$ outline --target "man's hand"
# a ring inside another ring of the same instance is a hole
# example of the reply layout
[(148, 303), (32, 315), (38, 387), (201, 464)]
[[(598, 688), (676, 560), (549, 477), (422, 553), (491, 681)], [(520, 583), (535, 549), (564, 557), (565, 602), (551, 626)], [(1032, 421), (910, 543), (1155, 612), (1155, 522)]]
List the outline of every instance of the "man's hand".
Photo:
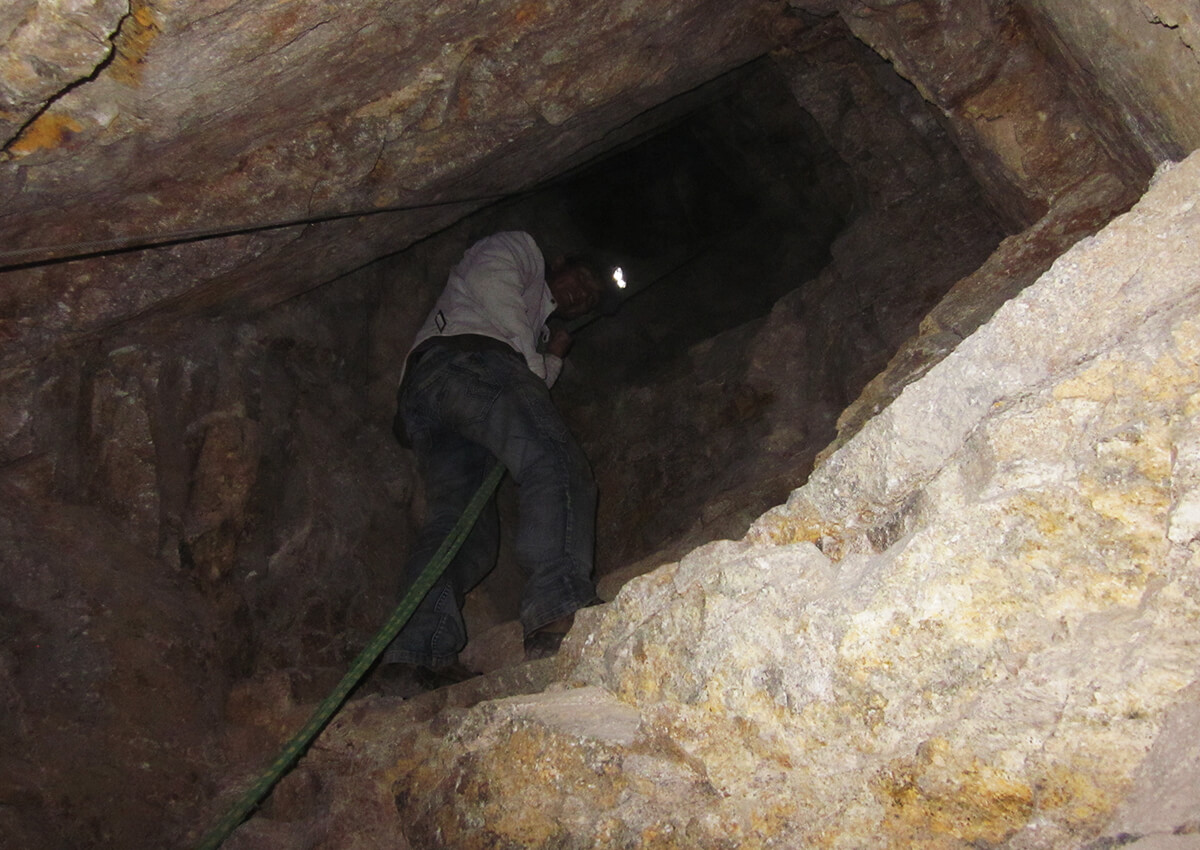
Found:
[(546, 352), (562, 358), (566, 357), (571, 347), (573, 341), (571, 335), (565, 329), (557, 328), (552, 330), (550, 338), (546, 345)]

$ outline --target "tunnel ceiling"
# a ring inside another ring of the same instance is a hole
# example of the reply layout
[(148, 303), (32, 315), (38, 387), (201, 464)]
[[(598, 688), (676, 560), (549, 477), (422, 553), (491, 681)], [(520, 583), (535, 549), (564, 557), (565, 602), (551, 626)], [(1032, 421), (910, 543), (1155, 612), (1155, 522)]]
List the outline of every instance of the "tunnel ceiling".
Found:
[[(1187, 140), (1182, 118), (1162, 131), (1130, 105), (1123, 113), (1105, 99), (1084, 117), (1066, 79), (1046, 58), (1042, 44), (1067, 51), (1073, 32), (1046, 33), (1054, 8), (1047, 0), (979, 2), (951, 10), (931, 0), (898, 3), (882, 0), (650, 0), (613, 4), (526, 0), (522, 2), (400, 2), (308, 3), (265, 0), (94, 0), (78, 3), (19, 0), (0, 9), (0, 198), (0, 338), (5, 341), (0, 367), (37, 358), (58, 344), (152, 319), (260, 309), (319, 286), (439, 230), (495, 199), (528, 190), (697, 109), (713, 92), (703, 85), (768, 54), (786, 53), (792, 61), (835, 40), (861, 38), (895, 66), (947, 120), (990, 201), (1014, 229), (1034, 222), (1067, 188), (1100, 169), (1149, 172), (1151, 155)], [(851, 143), (838, 154), (864, 154), (851, 164), (870, 183), (872, 169), (899, 173), (885, 151), (855, 151)], [(809, 111), (838, 108), (810, 91)], [(849, 26), (825, 26), (836, 16)]]
[(104, 331), (134, 319), (264, 307), (322, 284), (427, 235), (486, 203), (542, 182), (695, 106), (686, 93), (774, 47), (797, 22), (776, 3), (676, 1), (632, 4), (500, 3), (408, 3), (146, 2), (60, 5), (29, 0), (0, 11), (0, 32), (7, 33), (0, 70), (0, 190), (6, 202), (0, 217), (4, 289), (0, 326), (7, 362), (36, 355), (59, 341)]

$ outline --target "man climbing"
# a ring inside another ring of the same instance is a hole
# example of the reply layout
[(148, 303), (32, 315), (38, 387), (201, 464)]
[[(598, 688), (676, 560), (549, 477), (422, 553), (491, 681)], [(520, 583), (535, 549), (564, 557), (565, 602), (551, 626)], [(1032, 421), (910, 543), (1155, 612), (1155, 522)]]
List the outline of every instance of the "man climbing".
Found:
[[(397, 437), (413, 448), (426, 491), (427, 518), (403, 572), (406, 586), (415, 580), (464, 511), (470, 499), (498, 458), (518, 485), (517, 559), (526, 577), (519, 610), (527, 659), (553, 654), (572, 623), (575, 610), (596, 601), (592, 576), (596, 491), (589, 464), (553, 404), (548, 390), (559, 375), (572, 338), (564, 329), (548, 330), (550, 315), (571, 320), (598, 306), (606, 289), (599, 272), (581, 257), (557, 260), (546, 270), (542, 253), (529, 233), (504, 231), (474, 243), (451, 272), (446, 287), (416, 337), (402, 374), (395, 427)], [(426, 688), (448, 683), (467, 675), (456, 659), (468, 639), (461, 611), (465, 595), (495, 566), (498, 544), (498, 514), (492, 497), (449, 567), (384, 653), (383, 661), (397, 676), (412, 675)]]

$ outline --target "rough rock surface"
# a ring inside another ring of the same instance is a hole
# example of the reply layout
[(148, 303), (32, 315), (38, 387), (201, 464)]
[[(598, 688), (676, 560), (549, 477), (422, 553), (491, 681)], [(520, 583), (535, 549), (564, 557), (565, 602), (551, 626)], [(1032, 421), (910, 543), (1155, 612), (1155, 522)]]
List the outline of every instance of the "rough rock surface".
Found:
[(917, 332), (901, 343), (890, 361), (870, 381), (859, 396), (842, 410), (837, 420), (837, 436), (819, 453), (818, 462), (833, 452), (861, 428), (864, 423), (890, 403), (906, 385), (930, 369), (993, 314), (995, 310), (1037, 278), (1055, 258), (1080, 239), (1093, 233), (1098, 222), (1106, 221), (1132, 201), (1130, 187), (1104, 172), (1087, 179), (1056, 201), (1044, 217), (1018, 236), (1009, 237), (977, 270), (957, 281), (944, 298), (922, 318)]
[[(1200, 766), (1193, 753), (1200, 622), (1196, 445), (1200, 444), (1200, 294), (1194, 276), (1200, 242), (1200, 155), (1161, 174), (1135, 209), (1073, 249), (835, 453), (787, 503), (763, 516), (743, 541), (716, 542), (626, 585), (612, 604), (585, 612), (554, 664), (559, 682), (538, 694), (493, 699), (441, 712), (388, 740), (345, 723), (310, 761), (319, 785), (307, 822), (314, 847), (352, 846), (340, 789), (362, 759), (384, 765), (363, 782), (383, 810), (399, 809), (403, 837), (415, 847), (1009, 847), (1194, 846)], [(366, 701), (354, 704), (367, 731), (387, 721), (389, 706)], [(279, 847), (264, 822), (245, 827), (245, 849)]]
[[(1031, 0), (1029, 6), (1042, 24), (1053, 32), (1054, 39), (1073, 64), (1086, 70), (1092, 93), (1088, 99), (1105, 107), (1138, 143), (1130, 153), (1136, 156), (1139, 147), (1146, 163), (1178, 158), (1200, 145), (1200, 118), (1191, 107), (1200, 88), (1200, 68), (1195, 51), (1200, 44), (1200, 17), (1194, 5), (1183, 0), (1143, 0), (1135, 4), (1112, 2), (1073, 3), (1068, 0)], [(1110, 44), (1110, 49), (1096, 50), (1098, 44)]]
[[(688, 0), (617, 4), (491, 3), (482, 15), (472, 4), (274, 3), (251, 0), (57, 3), (26, 1), (8, 7), (0, 18), (0, 119), (4, 308), (0, 323), (4, 363), (41, 355), (68, 339), (97, 335), (127, 320), (261, 309), (336, 278), (440, 229), (497, 196), (528, 188), (647, 128), (636, 116), (774, 48), (791, 49), (819, 17), (837, 13), (938, 108), (992, 202), (1015, 228), (1035, 222), (1061, 193), (1095, 170), (1117, 170), (1142, 180), (1160, 158), (1190, 150), (1200, 113), (1189, 93), (1195, 75), (1188, 12), (1164, 1), (1140, 14), (1117, 2), (1090, 3), (1075, 12), (1067, 4), (974, 0), (949, 6), (928, 0), (904, 3), (815, 0), (789, 3)], [(883, 156), (870, 167), (883, 171), (892, 163)]]
[[(1017, 504), (999, 491), (992, 512), (1029, 521), (995, 548), (1056, 544), (1078, 555), (1071, 528), (1129, 556), (1157, 522), (1176, 552), (1194, 535), (1196, 450), (1185, 419), (1100, 437), (1089, 468), (1087, 404), (1100, 427), (1125, 408), (1087, 396), (1169, 378), (1160, 365), (1117, 360), (1108, 379), (1090, 372), (1052, 414), (1036, 406), (1039, 368), (1067, 380), (1049, 333), (1017, 352), (1031, 363), (996, 373), (988, 357), (934, 366), (1069, 247), (1133, 201), (1159, 159), (1196, 146), (1194, 14), (1184, 2), (1012, 0), (797, 0), (786, 2), (478, 3), (16, 0), (0, 13), (0, 634), (0, 842), (34, 850), (117, 845), (128, 850), (185, 844), (334, 684), (394, 601), (395, 572), (422, 508), (411, 459), (387, 434), (398, 362), (447, 268), (475, 228), (544, 222), (550, 235), (577, 237), (552, 192), (528, 207), (504, 203), (399, 257), (369, 262), (455, 222), (486, 199), (523, 190), (589, 158), (711, 108), (708, 142), (733, 152), (716, 169), (768, 187), (763, 207), (799, 195), (753, 238), (718, 243), (699, 225), (742, 213), (736, 191), (708, 207), (662, 205), (652, 226), (625, 223), (650, 245), (683, 228), (705, 246), (672, 299), (717, 296), (683, 323), (640, 315), (651, 353), (686, 339), (690, 350), (612, 404), (670, 427), (645, 443), (606, 425), (601, 404), (577, 413), (614, 450), (603, 459), (613, 548), (608, 590), (716, 535), (734, 535), (797, 484), (833, 430), (833, 419), (911, 333), (918, 333), (845, 416), (825, 473), (744, 543), (704, 551), (656, 579), (721, 577), (726, 556), (787, 573), (767, 531), (808, 542), (779, 548), (811, 579), (856, 565), (892, 579), (905, 614), (927, 610), (899, 578), (923, 575), (901, 547), (911, 532), (937, 551), (937, 517), (956, 497), (937, 454), (973, 434), (965, 480), (986, 489), (1006, 475), (1059, 476), (1069, 494)], [(471, 703), (546, 689), (506, 667), (520, 651), (497, 595), (472, 599), (474, 620), (497, 626), (471, 649), (488, 679), (411, 707), (361, 701), (329, 752), (330, 776), (352, 763), (368, 725), (431, 756), (429, 769), (487, 774), (441, 744)], [(397, 834), (395, 756), (373, 747), (382, 781), (324, 808), (329, 781), (302, 769), (271, 806), (281, 845), (370, 846)], [(1194, 722), (1187, 694), (1168, 717), (1099, 847), (1175, 824), (1188, 833)], [(569, 774), (627, 760), (626, 735), (568, 722), (572, 697), (549, 693), (473, 714), (459, 742), (536, 721), (525, 742), (594, 741)], [(636, 793), (659, 775), (679, 809), (623, 800), (622, 818), (684, 823), (683, 800), (710, 801), (704, 763), (682, 746), (700, 732), (633, 742), (628, 784), (606, 774), (603, 793)], [(928, 761), (895, 768), (889, 807), (927, 823), (963, 772), (933, 748)], [(970, 426), (998, 398), (1071, 452), (992, 473), (983, 448), (1027, 439), (1010, 420)], [(1174, 565), (1143, 581), (1141, 554), (1097, 596), (1121, 601), (1145, 588), (1146, 636), (1169, 621)], [(860, 715), (915, 717), (898, 679), (863, 663)], [(1166, 350), (1164, 339), (1087, 316), (1093, 341)], [(914, 378), (951, 375), (968, 361), (961, 400), (929, 406)], [(1138, 288), (1164, 263), (1156, 256), (1130, 272), (1120, 298), (1150, 308), (1158, 290)], [(986, 762), (1004, 742), (977, 755), (1016, 787), (1038, 778), (1036, 759)], [(1162, 693), (1131, 666), (1116, 688), (1148, 695), (1146, 722), (1158, 729)], [(589, 656), (580, 673), (612, 695), (628, 669)], [(404, 806), (437, 830), (419, 775)], [(769, 65), (786, 84), (726, 97)], [(1097, 572), (1044, 555), (1033, 576)], [(613, 607), (632, 611), (662, 589), (651, 580)], [(351, 832), (344, 815), (376, 812), (378, 833)], [(859, 442), (846, 441), (899, 395), (898, 407)], [(696, 185), (661, 167), (657, 181), (683, 197)], [(1012, 236), (979, 268), (993, 242), (997, 212)], [(978, 643), (967, 660), (1000, 658), (999, 643)], [(951, 664), (961, 696), (983, 687)], [(868, 618), (852, 623), (864, 636), (893, 636)], [(701, 816), (683, 825), (700, 842), (711, 825)], [(963, 521), (989, 511), (961, 495)], [(634, 828), (593, 822), (629, 844)], [(806, 265), (849, 222), (817, 269)], [(706, 751), (721, 778), (734, 759)], [(1116, 774), (1079, 771), (1103, 790)], [(767, 303), (750, 326), (740, 306)], [(744, 120), (747, 104), (774, 120)], [(657, 707), (626, 702), (652, 721)]]
[(1090, 100), (1071, 97), (1066, 88), (1070, 78), (1050, 61), (1020, 4), (991, 0), (950, 5), (936, 2), (854, 2), (845, 19), (854, 32), (892, 62), (903, 76), (915, 82), (924, 97), (943, 111), (993, 205), (1022, 226), (1038, 220), (1058, 197), (1085, 177), (1101, 171), (1123, 171), (1125, 161), (1103, 146), (1104, 116)]

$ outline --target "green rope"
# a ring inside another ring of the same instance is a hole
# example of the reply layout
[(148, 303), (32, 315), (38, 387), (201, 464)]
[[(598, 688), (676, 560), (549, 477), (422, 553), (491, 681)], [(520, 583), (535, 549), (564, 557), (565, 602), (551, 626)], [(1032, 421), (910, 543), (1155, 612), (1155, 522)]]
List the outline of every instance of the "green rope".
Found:
[(337, 711), (358, 682), (409, 619), (425, 596), (433, 587), (472, 529), (478, 516), (498, 485), (505, 471), (503, 466), (497, 463), (471, 499), (464, 512), (423, 571), (381, 629), (359, 655), (334, 691), (320, 704), (303, 728), (289, 741), (269, 768), (236, 803), (198, 846), (198, 850), (216, 850), (270, 792), (274, 786), (291, 768)]

